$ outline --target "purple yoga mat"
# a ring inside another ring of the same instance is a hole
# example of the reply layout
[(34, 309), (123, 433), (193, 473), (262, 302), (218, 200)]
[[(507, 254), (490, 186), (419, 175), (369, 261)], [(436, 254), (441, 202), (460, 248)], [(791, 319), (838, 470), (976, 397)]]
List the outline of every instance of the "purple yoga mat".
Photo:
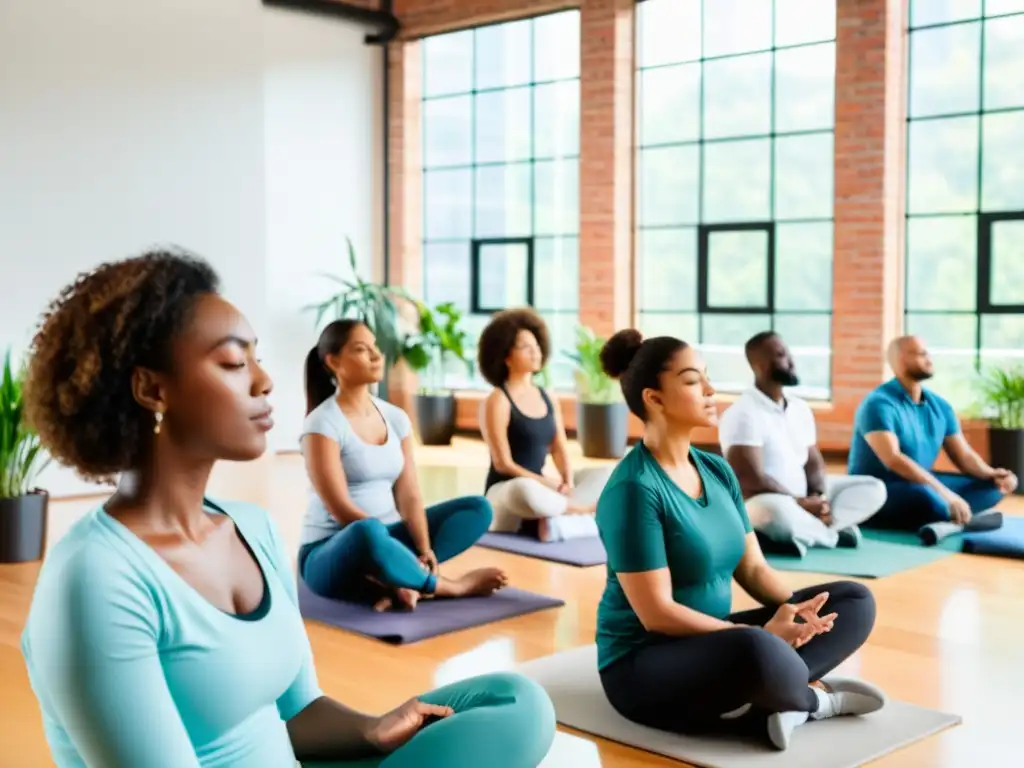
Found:
[(413, 611), (397, 611), (376, 612), (368, 605), (325, 598), (315, 594), (300, 579), (298, 583), (299, 608), (304, 618), (393, 644), (405, 644), (542, 610), (566, 605), (563, 600), (508, 587), (486, 597), (422, 600)]
[(582, 567), (606, 564), (607, 560), (607, 553), (599, 537), (589, 537), (557, 542), (542, 542), (537, 539), (526, 535), (505, 533), (487, 533), (476, 543), (480, 546), (550, 561)]

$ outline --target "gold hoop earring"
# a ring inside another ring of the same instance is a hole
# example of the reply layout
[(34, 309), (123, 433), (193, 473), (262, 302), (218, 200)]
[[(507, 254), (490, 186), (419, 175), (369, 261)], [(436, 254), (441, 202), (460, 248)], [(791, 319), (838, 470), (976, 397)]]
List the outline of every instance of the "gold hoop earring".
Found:
[(159, 435), (161, 431), (161, 425), (163, 418), (162, 412), (157, 411), (154, 415), (155, 421), (154, 430), (153, 428), (154, 434)]

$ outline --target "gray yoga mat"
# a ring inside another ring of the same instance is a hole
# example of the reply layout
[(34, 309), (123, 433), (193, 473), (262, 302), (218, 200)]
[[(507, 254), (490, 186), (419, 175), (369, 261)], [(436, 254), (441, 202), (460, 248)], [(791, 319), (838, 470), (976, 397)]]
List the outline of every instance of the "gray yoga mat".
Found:
[(564, 605), (562, 600), (509, 587), (504, 588), (491, 596), (453, 599), (433, 599), (420, 601), (415, 610), (376, 612), (368, 605), (325, 598), (315, 594), (300, 579), (298, 585), (299, 609), (304, 618), (393, 644), (407, 644), (456, 631)]
[(557, 542), (543, 542), (531, 536), (519, 534), (501, 533), (487, 533), (476, 543), (480, 546), (534, 558), (582, 567), (606, 564), (607, 555), (601, 539), (596, 536)]
[(553, 701), (558, 722), (574, 729), (643, 750), (706, 768), (792, 768), (806, 766), (817, 768), (856, 768), (961, 722), (960, 716), (890, 700), (882, 710), (863, 717), (849, 716), (809, 723), (797, 728), (787, 751), (776, 751), (770, 744), (720, 738), (685, 737), (634, 724), (617, 713), (606, 700), (598, 677), (596, 647), (590, 645), (542, 658), (519, 666), (518, 670), (544, 687)]

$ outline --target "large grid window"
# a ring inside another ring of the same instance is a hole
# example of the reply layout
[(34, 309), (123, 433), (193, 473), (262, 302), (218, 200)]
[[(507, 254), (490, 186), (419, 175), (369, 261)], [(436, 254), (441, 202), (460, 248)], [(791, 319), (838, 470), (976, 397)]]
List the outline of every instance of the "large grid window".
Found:
[[(574, 346), (578, 311), (578, 284), (580, 85), (579, 11), (570, 11), (429, 37), (423, 40), (422, 126), (423, 192), (423, 297), (431, 305), (450, 300), (467, 313), (466, 325), (473, 343), (494, 310), (531, 304), (546, 318), (552, 338), (552, 359), (549, 369), (553, 386), (570, 387), (573, 375), (561, 352)], [(455, 367), (445, 377), (448, 387), (479, 387), (483, 380)]]
[(910, 5), (907, 167), (906, 331), (922, 336), (935, 357), (936, 374), (932, 385), (960, 408), (973, 402), (972, 379), (983, 367), (1021, 361), (1024, 353), (1024, 0), (963, 0), (953, 3), (934, 0), (914, 0)]
[(745, 339), (770, 327), (783, 335), (796, 356), (805, 396), (827, 398), (830, 392), (832, 276), (835, 61), (835, 2), (828, 0), (647, 0), (638, 6), (637, 145), (637, 319), (645, 334), (669, 334), (699, 343), (716, 386), (727, 391), (750, 386), (751, 374), (742, 352)]

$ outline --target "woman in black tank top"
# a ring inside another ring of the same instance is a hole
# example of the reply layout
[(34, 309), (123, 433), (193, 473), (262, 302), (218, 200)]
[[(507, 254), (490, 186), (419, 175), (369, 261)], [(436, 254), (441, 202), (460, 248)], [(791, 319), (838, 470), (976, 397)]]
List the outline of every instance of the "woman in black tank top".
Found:
[[(490, 465), (484, 490), (494, 509), (493, 531), (530, 533), (544, 540), (555, 540), (597, 535), (593, 514), (599, 493), (610, 472), (603, 470), (590, 471), (583, 496), (577, 489), (560, 411), (557, 404), (533, 379), (544, 367), (550, 352), (548, 330), (542, 318), (533, 309), (523, 308), (497, 312), (482, 333), (478, 345), (478, 365), (483, 376), (494, 388), (482, 406), (481, 430), (490, 454)], [(549, 453), (559, 476), (546, 475), (544, 469)]]

